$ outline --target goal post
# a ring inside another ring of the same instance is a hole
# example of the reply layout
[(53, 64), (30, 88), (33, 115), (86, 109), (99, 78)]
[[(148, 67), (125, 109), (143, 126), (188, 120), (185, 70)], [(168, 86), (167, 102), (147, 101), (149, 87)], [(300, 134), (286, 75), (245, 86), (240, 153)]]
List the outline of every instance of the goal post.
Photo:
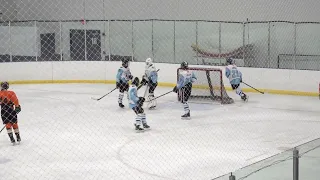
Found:
[[(217, 101), (222, 103), (220, 104), (230, 104), (235, 103), (233, 99), (229, 97), (224, 86), (223, 79), (223, 74), (221, 69), (217, 68), (195, 67), (189, 67), (188, 70), (192, 71), (195, 75), (197, 79), (193, 84), (190, 98), (191, 100), (202, 101)], [(181, 68), (177, 68), (177, 81), (180, 73), (185, 70)], [(180, 102), (181, 98), (181, 95), (178, 91), (178, 99)]]

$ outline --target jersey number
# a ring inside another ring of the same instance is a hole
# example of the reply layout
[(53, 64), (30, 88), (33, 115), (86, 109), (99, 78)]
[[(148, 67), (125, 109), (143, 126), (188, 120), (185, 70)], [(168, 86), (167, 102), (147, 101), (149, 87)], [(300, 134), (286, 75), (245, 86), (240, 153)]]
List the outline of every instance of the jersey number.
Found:
[(232, 70), (232, 78), (238, 78), (239, 77), (239, 73), (238, 70)]

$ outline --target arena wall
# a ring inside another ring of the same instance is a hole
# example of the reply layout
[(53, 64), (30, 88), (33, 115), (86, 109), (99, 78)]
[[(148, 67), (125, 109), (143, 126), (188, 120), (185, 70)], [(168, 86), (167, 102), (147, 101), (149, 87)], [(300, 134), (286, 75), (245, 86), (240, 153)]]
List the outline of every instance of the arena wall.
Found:
[[(117, 70), (121, 64), (120, 62), (101, 61), (66, 61), (62, 62), (26, 62), (2, 63), (0, 67), (0, 81), (8, 81), (12, 84), (49, 83), (105, 83), (110, 84), (115, 83), (115, 78)], [(250, 85), (267, 92), (267, 93), (280, 94), (296, 95), (317, 96), (318, 94), (320, 71), (311, 71), (293, 70), (275, 69), (249, 68), (239, 67), (243, 74), (243, 80)], [(159, 74), (159, 86), (172, 87), (176, 84), (176, 71), (179, 66), (178, 64), (174, 64), (156, 63), (156, 67), (160, 69)], [(133, 62), (129, 65), (133, 75), (141, 78), (145, 66), (143, 62)], [(231, 90), (227, 77), (222, 77), (227, 90)], [(243, 85), (244, 91), (251, 92), (255, 91)], [(224, 67), (215, 67), (223, 69), (224, 74)], [(209, 68), (214, 66), (205, 66)]]

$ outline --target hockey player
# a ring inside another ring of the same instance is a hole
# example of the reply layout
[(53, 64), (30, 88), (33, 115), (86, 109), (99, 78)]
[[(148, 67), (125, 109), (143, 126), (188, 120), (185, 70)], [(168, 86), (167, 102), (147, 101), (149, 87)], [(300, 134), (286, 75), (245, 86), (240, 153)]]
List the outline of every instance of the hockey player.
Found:
[(190, 111), (188, 103), (188, 100), (191, 94), (192, 88), (192, 83), (196, 81), (197, 79), (195, 75), (192, 71), (188, 70), (188, 63), (186, 62), (182, 62), (181, 64), (181, 68), (184, 69), (180, 72), (177, 84), (173, 89), (173, 92), (177, 93), (180, 90), (179, 94), (181, 98), (181, 103), (182, 101), (185, 113), (185, 114), (180, 117), (188, 119), (190, 118)]
[(119, 94), (118, 101), (119, 107), (124, 108), (124, 106), (122, 102), (123, 101), (124, 93), (128, 93), (129, 85), (129, 80), (132, 80), (133, 76), (131, 74), (129, 67), (129, 61), (127, 60), (123, 60), (122, 63), (122, 67), (119, 68), (116, 77), (116, 86), (119, 90)]
[(19, 101), (15, 93), (16, 92), (10, 91), (8, 90), (9, 86), (9, 82), (2, 82), (1, 85), (0, 97), (1, 109), (1, 116), (3, 123), (6, 127), (8, 135), (12, 143), (15, 144), (15, 139), (13, 135), (12, 128), (14, 132), (15, 133), (17, 142), (21, 141), (18, 124), (17, 114), (21, 111), (21, 107), (19, 103)]
[(146, 61), (145, 73), (143, 76), (141, 83), (141, 85), (147, 85), (146, 93), (148, 90), (148, 101), (150, 102), (148, 106), (149, 106), (150, 109), (152, 109), (156, 107), (156, 100), (152, 100), (154, 99), (154, 91), (158, 84), (158, 74), (155, 66), (153, 63), (151, 58), (147, 58)]
[(139, 84), (139, 78), (137, 77), (135, 77), (132, 82), (132, 84), (129, 89), (129, 107), (134, 111), (136, 115), (135, 122), (135, 130), (139, 131), (143, 131), (145, 127), (145, 129), (149, 129), (151, 127), (147, 124), (146, 117), (146, 116), (142, 107), (145, 100), (145, 98), (143, 97), (138, 97), (137, 94), (137, 87)]
[(240, 87), (240, 83), (242, 82), (242, 74), (238, 69), (236, 65), (234, 63), (233, 59), (229, 58), (226, 61), (228, 65), (226, 67), (225, 74), (227, 78), (228, 78), (231, 85), (232, 89), (236, 91), (236, 95), (237, 93), (241, 98), (243, 101), (247, 101), (248, 100), (248, 96), (244, 93)]

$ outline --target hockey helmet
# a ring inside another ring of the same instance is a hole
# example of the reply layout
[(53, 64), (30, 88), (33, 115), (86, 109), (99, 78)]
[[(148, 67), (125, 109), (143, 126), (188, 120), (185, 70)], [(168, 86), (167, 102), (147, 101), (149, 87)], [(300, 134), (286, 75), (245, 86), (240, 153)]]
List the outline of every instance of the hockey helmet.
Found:
[(147, 66), (152, 65), (152, 59), (151, 58), (147, 58), (146, 61), (145, 61)]
[(185, 62), (182, 62), (180, 67), (183, 69), (187, 69), (188, 67), (188, 62), (184, 61)]
[(228, 63), (226, 64), (233, 64), (234, 62), (232, 58), (227, 58), (226, 62)]
[(122, 62), (122, 66), (126, 68), (129, 66), (129, 60), (127, 59), (123, 59)]
[(138, 86), (140, 82), (139, 78), (137, 77), (136, 77), (132, 80), (132, 84), (136, 86)]
[(9, 83), (6, 81), (2, 82), (1, 83), (1, 90), (5, 90), (9, 89)]

